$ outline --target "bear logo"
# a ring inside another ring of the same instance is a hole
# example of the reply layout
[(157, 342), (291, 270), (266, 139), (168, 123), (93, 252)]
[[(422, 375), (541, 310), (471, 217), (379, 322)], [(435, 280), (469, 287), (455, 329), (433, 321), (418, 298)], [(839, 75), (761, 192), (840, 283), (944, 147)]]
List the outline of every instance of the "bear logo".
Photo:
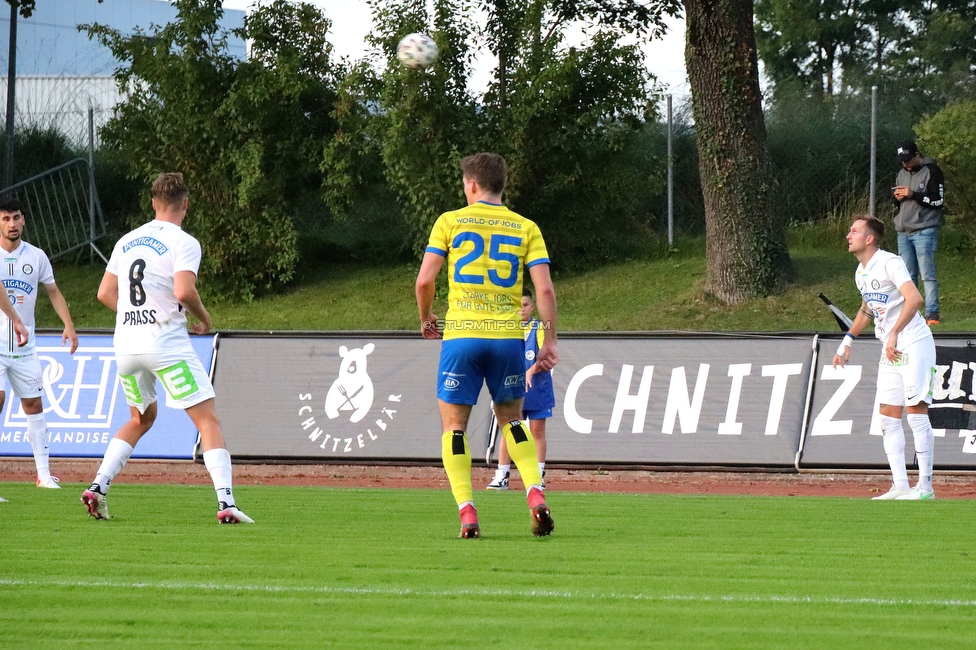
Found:
[(344, 345), (339, 348), (341, 360), (338, 376), (331, 386), (325, 400), (325, 413), (331, 419), (338, 417), (341, 411), (352, 411), (348, 421), (355, 423), (363, 419), (371, 407), (374, 395), (373, 383), (367, 373), (367, 357), (375, 348), (374, 344), (369, 343), (363, 347), (350, 350)]

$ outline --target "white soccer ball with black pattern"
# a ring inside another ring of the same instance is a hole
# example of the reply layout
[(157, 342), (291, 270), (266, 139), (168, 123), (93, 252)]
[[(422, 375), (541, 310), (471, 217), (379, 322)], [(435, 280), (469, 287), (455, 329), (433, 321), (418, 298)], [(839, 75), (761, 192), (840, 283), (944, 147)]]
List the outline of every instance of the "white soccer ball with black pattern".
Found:
[(429, 36), (419, 33), (410, 33), (399, 42), (397, 49), (397, 56), (400, 62), (408, 68), (415, 70), (422, 70), (431, 66), (437, 57), (438, 49), (435, 43)]

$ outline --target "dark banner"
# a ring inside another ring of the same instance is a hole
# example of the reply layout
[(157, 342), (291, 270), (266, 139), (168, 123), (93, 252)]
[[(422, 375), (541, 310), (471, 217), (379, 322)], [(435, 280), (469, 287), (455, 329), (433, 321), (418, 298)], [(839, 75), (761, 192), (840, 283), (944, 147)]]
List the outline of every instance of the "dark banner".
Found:
[[(850, 361), (844, 368), (833, 369), (832, 362), (840, 338), (822, 339), (815, 378), (810, 420), (801, 455), (800, 467), (846, 467), (887, 468), (888, 464), (883, 448), (876, 393), (878, 363), (882, 353), (881, 343), (873, 338), (862, 337), (854, 344)], [(973, 444), (971, 417), (976, 411), (976, 399), (973, 395), (973, 373), (976, 369), (976, 356), (969, 339), (940, 338), (936, 340), (937, 367), (930, 413), (935, 434), (935, 468), (976, 469), (976, 448)], [(907, 458), (913, 458), (913, 439), (910, 427), (905, 423)]]
[[(332, 460), (369, 459), (440, 460), (440, 418), (435, 397), (436, 375), (440, 343), (421, 339), (357, 337), (264, 338), (240, 336), (222, 336), (219, 340), (215, 384), (218, 411), (229, 450), (235, 457), (327, 459)], [(484, 402), (472, 417), (472, 422), (487, 421), (488, 404)]]
[(548, 462), (599, 462), (655, 464), (793, 465), (799, 441), (807, 392), (812, 351), (812, 338), (726, 338), (655, 339), (649, 338), (560, 340), (560, 363), (553, 373), (557, 406), (547, 426)]
[[(560, 362), (554, 373), (557, 406), (548, 427), (549, 461), (589, 463), (794, 465), (809, 382), (813, 338), (672, 338), (560, 339)], [(264, 338), (233, 335), (220, 337), (216, 374), (217, 406), (230, 450), (235, 456), (258, 458), (440, 460), (440, 424), (435, 395), (439, 343), (410, 338), (350, 337)], [(488, 395), (484, 391), (468, 425), (473, 457), (483, 458), (488, 443)]]

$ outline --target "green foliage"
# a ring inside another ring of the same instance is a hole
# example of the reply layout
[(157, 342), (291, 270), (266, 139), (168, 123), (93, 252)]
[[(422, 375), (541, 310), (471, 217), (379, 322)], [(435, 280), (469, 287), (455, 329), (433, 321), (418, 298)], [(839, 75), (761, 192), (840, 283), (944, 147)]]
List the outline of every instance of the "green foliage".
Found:
[(920, 149), (927, 155), (934, 157), (945, 175), (946, 193), (946, 204), (976, 241), (976, 187), (972, 184), (976, 176), (976, 100), (951, 104), (935, 114), (922, 120), (915, 128)]
[[(828, 101), (818, 102), (796, 98), (780, 98), (765, 112), (772, 182), (770, 198), (774, 211), (787, 223), (799, 223), (823, 219), (840, 211), (853, 201), (863, 202), (865, 212), (870, 188), (870, 96), (837, 96)], [(905, 138), (910, 125), (901, 114), (883, 107), (879, 112), (877, 123), (878, 157), (877, 214), (883, 217), (891, 215), (889, 189), (898, 165), (892, 154), (897, 143)]]
[[(640, 212), (649, 193), (663, 191), (664, 160), (649, 149), (641, 131), (656, 117), (652, 105), (657, 98), (637, 46), (622, 44), (624, 32), (657, 33), (663, 24), (663, 14), (678, 10), (676, 1), (641, 3), (623, 0), (578, 3), (538, 0), (483, 3), (489, 15), (488, 30), (482, 37), (499, 57), (494, 82), (482, 98), (468, 90), (467, 77), (478, 33), (473, 6), (466, 2), (401, 0), (371, 3), (376, 27), (372, 40), (382, 72), (365, 62), (349, 71), (340, 88), (334, 116), (339, 126), (337, 138), (326, 146), (321, 166), (326, 175), (323, 191), (329, 207), (343, 219), (349, 218), (369, 187), (376, 186), (378, 168), (400, 201), (413, 251), (422, 251), (437, 215), (463, 204), (458, 163), (462, 156), (489, 149), (507, 157), (511, 174), (505, 200), (514, 209), (540, 224), (557, 265), (578, 266), (633, 254), (649, 240), (648, 215)], [(395, 63), (395, 46), (400, 38), (413, 30), (431, 33), (441, 53), (431, 70), (412, 72)], [(565, 48), (562, 35), (575, 20), (597, 27), (583, 47)]]
[[(87, 153), (73, 146), (61, 132), (53, 128), (41, 128), (32, 126), (14, 131), (14, 147), (15, 151), (13, 180), (14, 184), (79, 157), (87, 157)], [(5, 133), (0, 133), (0, 151), (5, 151), (7, 139)], [(6, 156), (0, 158), (0, 178), (4, 174), (6, 166)]]
[(115, 74), (120, 87), (130, 92), (102, 132), (103, 143), (116, 148), (129, 176), (148, 183), (159, 171), (182, 171), (191, 189), (191, 211), (185, 227), (200, 239), (204, 252), (202, 267), (203, 287), (215, 295), (248, 299), (292, 279), (297, 259), (297, 235), (291, 218), (307, 194), (317, 191), (320, 181), (316, 160), (335, 127), (330, 114), (338, 71), (331, 59), (331, 49), (325, 37), (331, 23), (313, 6), (279, 0), (259, 6), (247, 16), (239, 35), (252, 43), (252, 57), (245, 61), (234, 60), (227, 52), (226, 35), (217, 24), (222, 12), (219, 0), (177, 0), (178, 19), (173, 23), (129, 36), (98, 24), (82, 27), (108, 47), (123, 65)]
[(940, 105), (965, 96), (973, 89), (976, 67), (976, 5), (962, 0), (943, 0), (936, 2), (912, 2), (905, 0), (757, 0), (755, 4), (757, 41), (766, 72), (773, 83), (775, 96), (823, 97), (852, 92), (866, 92), (876, 84), (884, 95), (898, 95), (918, 114), (935, 102)]
[(542, 227), (551, 255), (562, 266), (579, 267), (635, 254), (646, 245), (648, 232), (639, 225), (637, 209), (642, 194), (652, 189), (662, 191), (665, 161), (660, 151), (652, 152), (642, 146), (641, 129), (655, 118), (653, 101), (658, 98), (649, 90), (651, 82), (637, 47), (620, 45), (618, 35), (610, 31), (599, 31), (587, 48), (560, 50), (556, 38), (540, 46), (540, 50), (518, 59), (510, 72), (508, 110), (488, 113), (497, 119), (498, 142), (510, 163), (510, 200), (515, 210), (535, 220)]

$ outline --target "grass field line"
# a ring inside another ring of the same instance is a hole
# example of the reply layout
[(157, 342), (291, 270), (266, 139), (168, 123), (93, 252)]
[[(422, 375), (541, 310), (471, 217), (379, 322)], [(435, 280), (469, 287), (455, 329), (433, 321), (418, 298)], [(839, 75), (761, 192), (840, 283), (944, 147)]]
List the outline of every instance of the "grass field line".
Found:
[(271, 594), (320, 594), (440, 597), (470, 596), (506, 598), (540, 598), (594, 600), (627, 600), (661, 602), (786, 604), (951, 607), (976, 607), (976, 600), (948, 599), (916, 599), (853, 597), (723, 594), (662, 594), (586, 592), (539, 590), (479, 589), (462, 588), (433, 590), (427, 589), (320, 586), (232, 584), (171, 582), (130, 582), (106, 580), (93, 581), (0, 579), (0, 587), (59, 587), (128, 589), (139, 590), (174, 590), (264, 592)]

